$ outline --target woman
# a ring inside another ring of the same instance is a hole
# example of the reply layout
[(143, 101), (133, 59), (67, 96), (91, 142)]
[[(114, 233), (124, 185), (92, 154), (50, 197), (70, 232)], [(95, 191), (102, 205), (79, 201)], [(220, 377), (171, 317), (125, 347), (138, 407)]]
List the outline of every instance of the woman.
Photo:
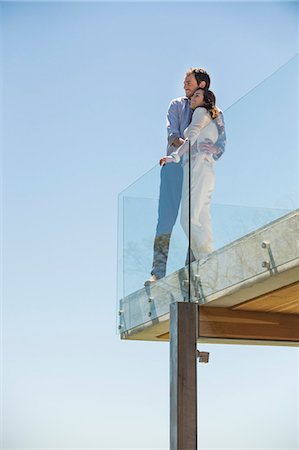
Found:
[[(219, 114), (219, 110), (215, 107), (216, 101), (213, 91), (202, 89), (197, 89), (191, 98), (191, 109), (194, 110), (191, 123), (184, 133), (186, 140), (178, 150), (160, 160), (160, 165), (162, 165), (173, 162), (179, 163), (182, 158), (183, 171), (184, 175), (182, 191), (181, 222), (184, 231), (189, 238), (190, 246), (194, 256), (197, 260), (205, 258), (213, 251), (212, 232), (210, 209), (210, 202), (215, 183), (214, 165), (215, 161), (211, 154), (200, 151), (199, 144), (203, 142), (210, 142), (215, 143), (218, 138), (218, 131), (217, 126), (213, 121)], [(190, 178), (189, 175), (189, 145), (191, 147)], [(191, 234), (189, 235), (189, 220)], [(189, 206), (189, 193), (191, 201)], [(189, 187), (189, 177), (190, 179), (190, 190)]]

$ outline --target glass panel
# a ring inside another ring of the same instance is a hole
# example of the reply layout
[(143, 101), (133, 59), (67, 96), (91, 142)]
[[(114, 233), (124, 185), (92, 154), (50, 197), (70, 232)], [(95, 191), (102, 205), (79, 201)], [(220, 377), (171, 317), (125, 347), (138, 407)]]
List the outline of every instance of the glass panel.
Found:
[[(160, 175), (172, 169), (182, 168), (179, 166), (173, 165), (164, 167), (160, 171), (160, 166), (156, 166), (119, 196), (119, 241), (122, 247), (122, 252), (119, 252), (119, 291), (124, 297), (143, 287), (144, 283), (149, 279), (153, 267), (155, 237), (157, 233), (157, 253), (160, 249), (161, 256), (158, 259), (157, 270), (160, 270), (164, 276), (164, 266), (163, 251), (167, 253), (167, 236), (169, 233), (169, 223), (164, 223), (160, 221), (158, 230), (157, 227), (159, 200), (159, 195)], [(167, 260), (166, 273), (168, 274), (180, 268), (185, 262), (188, 243), (182, 229), (177, 222), (173, 231), (170, 249)], [(170, 205), (167, 217), (171, 214), (178, 214)]]
[[(199, 151), (201, 141), (214, 141), (216, 152), (221, 146), (212, 133), (216, 131), (217, 119), (199, 132), (196, 146), (199, 153), (191, 158), (192, 185), (191, 212), (196, 210), (195, 217), (191, 218), (191, 240), (199, 252), (203, 240), (211, 233), (213, 237), (213, 249), (216, 250), (252, 232), (295, 209), (298, 208), (298, 135), (297, 131), (298, 117), (298, 58), (297, 56), (231, 107), (224, 113), (228, 142), (224, 155), (219, 158), (215, 156), (216, 161), (209, 155)], [(210, 221), (208, 184), (211, 192), (218, 202), (211, 205), (212, 225)], [(194, 113), (190, 127), (196, 128), (197, 111), (203, 108), (197, 108)], [(216, 177), (216, 188), (214, 193), (213, 183)], [(260, 264), (260, 273), (265, 269)], [(281, 90), (278, 86), (285, 86)], [(206, 256), (202, 255), (203, 262)]]
[(297, 129), (298, 121), (298, 55), (287, 64), (225, 111), (226, 132), (228, 141), (226, 151), (222, 158), (217, 162), (217, 178), (216, 185), (217, 203), (292, 210), (298, 208), (298, 133)]

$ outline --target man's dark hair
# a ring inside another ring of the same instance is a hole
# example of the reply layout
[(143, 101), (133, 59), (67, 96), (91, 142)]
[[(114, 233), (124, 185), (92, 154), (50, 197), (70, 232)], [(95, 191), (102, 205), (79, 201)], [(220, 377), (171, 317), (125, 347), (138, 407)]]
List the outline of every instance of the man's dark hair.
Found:
[(205, 88), (208, 89), (209, 89), (210, 85), (210, 77), (206, 70), (202, 68), (190, 68), (186, 73), (187, 76), (193, 74), (196, 80), (198, 85), (203, 81), (206, 83)]

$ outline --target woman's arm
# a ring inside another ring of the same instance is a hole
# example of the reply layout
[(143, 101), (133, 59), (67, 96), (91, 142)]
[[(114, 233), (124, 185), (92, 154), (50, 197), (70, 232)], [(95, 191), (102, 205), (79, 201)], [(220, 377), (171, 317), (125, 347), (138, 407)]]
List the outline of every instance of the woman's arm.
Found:
[(174, 152), (173, 152), (168, 156), (166, 156), (160, 159), (160, 165), (163, 166), (164, 164), (171, 163), (179, 163), (180, 161), (181, 156), (188, 151), (189, 146), (189, 142), (187, 138), (182, 145)]
[(195, 143), (199, 135), (201, 130), (208, 125), (211, 121), (210, 115), (205, 108), (200, 107), (195, 109), (192, 118), (191, 123), (185, 131), (185, 135), (187, 138), (183, 144), (174, 152), (172, 152), (169, 156), (165, 157), (160, 160), (160, 165), (163, 165), (172, 162), (178, 163), (182, 155), (188, 151), (189, 147), (189, 142), (191, 142), (191, 147)]
[(185, 135), (191, 142), (191, 146), (195, 143), (199, 135), (201, 130), (208, 125), (211, 121), (210, 115), (209, 114), (206, 109), (202, 107), (199, 107), (194, 110), (191, 122), (187, 129), (185, 131)]
[(165, 163), (170, 162), (179, 162), (182, 155), (189, 150), (189, 142), (191, 142), (191, 147), (195, 143), (199, 135), (201, 130), (211, 122), (210, 116), (205, 108), (199, 107), (194, 110), (191, 122), (187, 129), (185, 131), (185, 135), (187, 138), (183, 144), (174, 152), (169, 156), (174, 159), (165, 162)]
[(171, 153), (170, 157), (172, 157), (174, 162), (178, 163), (183, 154), (187, 152), (189, 148), (189, 142), (187, 138), (182, 145), (174, 152)]

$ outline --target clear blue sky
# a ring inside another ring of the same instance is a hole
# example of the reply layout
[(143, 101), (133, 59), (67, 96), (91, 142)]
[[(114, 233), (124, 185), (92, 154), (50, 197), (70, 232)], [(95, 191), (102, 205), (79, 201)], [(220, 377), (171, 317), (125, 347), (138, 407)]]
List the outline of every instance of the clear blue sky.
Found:
[[(298, 2), (118, 2), (11, 2), (0, 3), (1, 49), (1, 91), (2, 195), (4, 210), (3, 232), (2, 347), (2, 449), (22, 448), (115, 449), (168, 449), (168, 346), (164, 344), (120, 341), (116, 333), (117, 194), (156, 164), (165, 147), (165, 116), (169, 100), (183, 94), (182, 83), (185, 70), (191, 66), (205, 66), (212, 75), (212, 87), (225, 114), (231, 142), (217, 169), (215, 203), (290, 209), (298, 207), (298, 141), (294, 131), (298, 117), (298, 87), (291, 76), (283, 87), (280, 73), (289, 73), (290, 63), (275, 75), (271, 75), (298, 53)], [(298, 448), (298, 353), (297, 349), (229, 346), (212, 346), (211, 363), (199, 371), (200, 409), (200, 448), (239, 449), (252, 448), (294, 450)], [(255, 109), (266, 112), (267, 126), (255, 115)], [(277, 103), (264, 104), (272, 93)], [(269, 76), (267, 83), (247, 94)], [(273, 127), (269, 126), (268, 114), (273, 115)]]

